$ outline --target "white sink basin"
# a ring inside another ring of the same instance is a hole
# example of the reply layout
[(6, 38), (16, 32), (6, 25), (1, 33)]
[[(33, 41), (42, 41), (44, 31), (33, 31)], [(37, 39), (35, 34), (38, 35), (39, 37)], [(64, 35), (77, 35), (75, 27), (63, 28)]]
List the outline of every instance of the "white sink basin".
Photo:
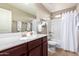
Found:
[(28, 36), (20, 38), (20, 40), (25, 40), (29, 39), (30, 40), (36, 37), (36, 35), (30, 35), (32, 36)]
[(29, 38), (27, 37), (24, 37), (20, 38), (20, 40), (27, 40)]

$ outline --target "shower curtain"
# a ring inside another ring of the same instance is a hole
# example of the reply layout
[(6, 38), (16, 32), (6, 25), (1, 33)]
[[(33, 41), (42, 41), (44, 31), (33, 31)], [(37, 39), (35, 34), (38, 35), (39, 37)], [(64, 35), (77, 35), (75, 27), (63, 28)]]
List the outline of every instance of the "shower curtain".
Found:
[(76, 26), (76, 20), (77, 12), (75, 11), (72, 11), (64, 13), (62, 15), (62, 35), (61, 48), (63, 48), (65, 50), (74, 51), (72, 52), (77, 52), (78, 45), (77, 47), (78, 44), (77, 39), (77, 34), (76, 29), (77, 31)]

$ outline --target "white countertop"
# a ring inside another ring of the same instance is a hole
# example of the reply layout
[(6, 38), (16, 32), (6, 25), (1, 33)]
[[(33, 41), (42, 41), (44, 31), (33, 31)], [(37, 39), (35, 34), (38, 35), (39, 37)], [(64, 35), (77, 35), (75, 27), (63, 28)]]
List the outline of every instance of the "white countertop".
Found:
[[(47, 36), (46, 34), (37, 34), (37, 35), (32, 35), (27, 37), (15, 38), (13, 37), (12, 38), (10, 37), (10, 38), (4, 38), (7, 39), (6, 41), (4, 40), (4, 41), (0, 41), (0, 51), (28, 42), (29, 42), (33, 40), (35, 40), (42, 37)], [(8, 42), (8, 39), (9, 39), (9, 42)], [(0, 38), (1, 39), (1, 38)], [(10, 40), (11, 39), (11, 40)]]

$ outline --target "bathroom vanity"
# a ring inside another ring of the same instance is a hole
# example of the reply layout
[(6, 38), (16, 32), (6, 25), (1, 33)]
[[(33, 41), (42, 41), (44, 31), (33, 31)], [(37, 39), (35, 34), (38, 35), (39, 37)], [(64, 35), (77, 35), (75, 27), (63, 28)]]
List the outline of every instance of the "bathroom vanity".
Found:
[[(48, 54), (48, 49), (47, 36), (45, 35), (40, 35), (42, 34), (35, 36), (37, 37), (32, 38), (32, 37), (27, 40), (28, 39), (24, 40), (20, 40), (13, 43), (12, 46), (9, 46), (10, 44), (3, 47), (3, 49), (0, 49), (0, 56), (47, 56)], [(5, 47), (8, 46), (8, 48)], [(0, 46), (0, 48), (1, 48), (1, 47)]]

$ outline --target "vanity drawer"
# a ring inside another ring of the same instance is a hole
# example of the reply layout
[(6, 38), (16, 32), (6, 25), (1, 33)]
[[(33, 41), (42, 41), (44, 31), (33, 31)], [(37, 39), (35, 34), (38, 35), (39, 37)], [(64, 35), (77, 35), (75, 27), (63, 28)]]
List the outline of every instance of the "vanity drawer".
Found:
[(41, 39), (38, 39), (28, 42), (28, 50), (30, 50), (40, 45), (41, 43)]
[(21, 56), (26, 54), (27, 50), (27, 45), (26, 44), (22, 44), (22, 45), (17, 46), (9, 49), (2, 52), (3, 56)]

